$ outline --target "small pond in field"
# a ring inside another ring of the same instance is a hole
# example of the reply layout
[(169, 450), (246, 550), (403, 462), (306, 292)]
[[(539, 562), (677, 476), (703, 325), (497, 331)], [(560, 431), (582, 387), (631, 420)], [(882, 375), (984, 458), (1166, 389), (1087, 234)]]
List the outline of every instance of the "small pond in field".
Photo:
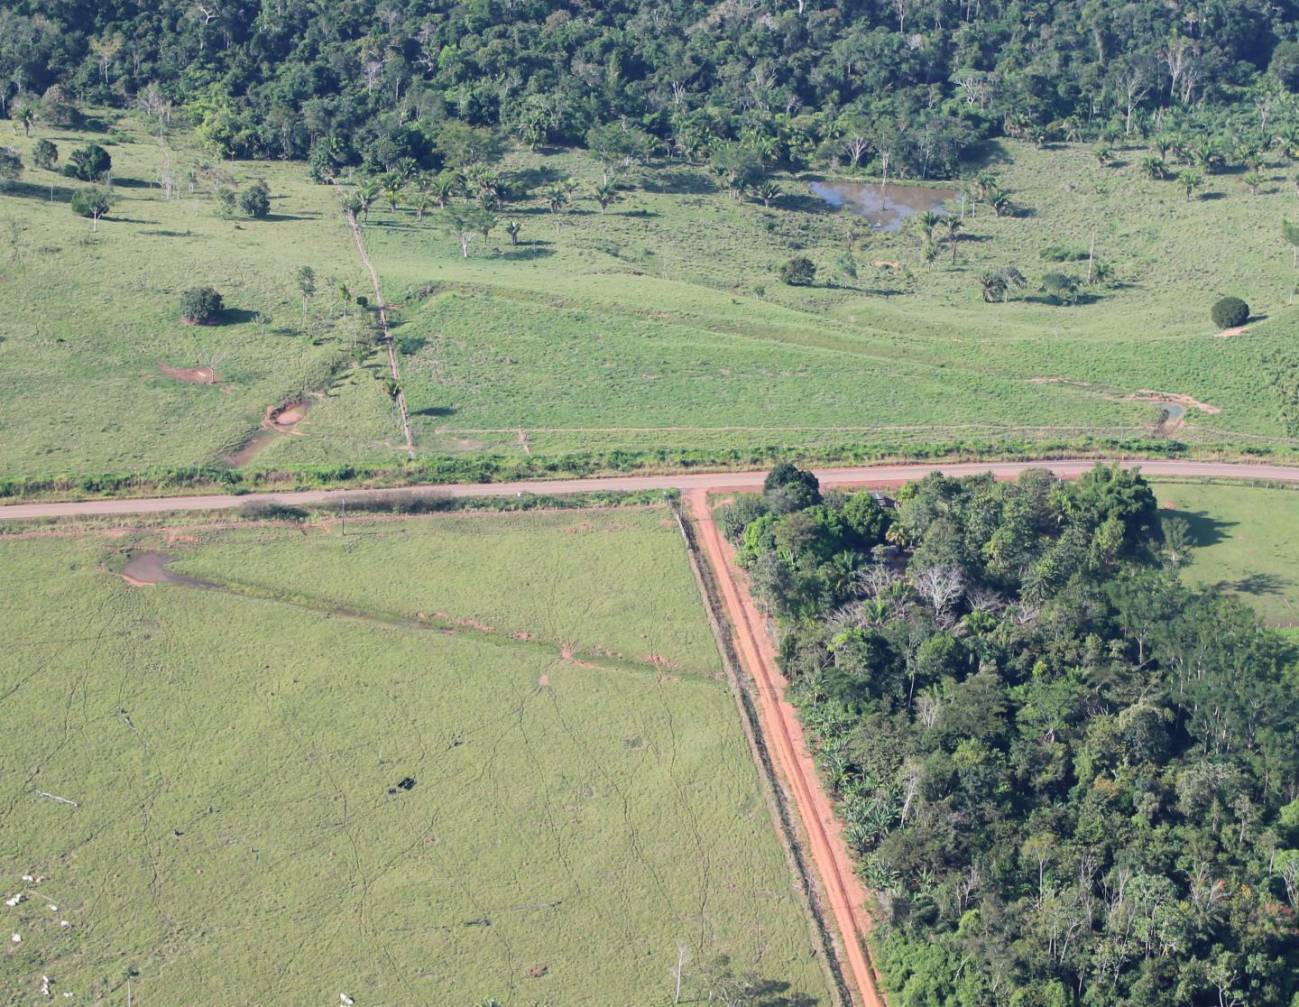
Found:
[(864, 217), (873, 229), (890, 232), (897, 231), (909, 216), (927, 211), (943, 212), (957, 196), (956, 190), (889, 183), (885, 185), (862, 182), (812, 182), (811, 193), (833, 208), (845, 208)]

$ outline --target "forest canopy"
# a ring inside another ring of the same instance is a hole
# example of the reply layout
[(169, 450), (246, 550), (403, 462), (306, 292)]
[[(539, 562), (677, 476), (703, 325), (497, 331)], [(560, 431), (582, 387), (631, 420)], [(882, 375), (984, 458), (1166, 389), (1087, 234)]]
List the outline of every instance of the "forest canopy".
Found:
[(1100, 466), (1072, 485), (1032, 470), (1012, 484), (931, 475), (888, 501), (867, 493), (823, 495), (811, 474), (786, 465), (769, 476), (763, 497), (739, 500), (721, 515), (758, 599), (778, 620), (782, 666), (866, 879), (878, 897), (877, 965), (900, 1005), (1144, 1005), (1290, 1007), (1299, 989), (1299, 705), (1292, 649), (1236, 600), (1180, 582), (1189, 542), (1184, 521), (1161, 521), (1150, 486), (1135, 472)]
[(0, 113), (38, 106), (53, 117), (66, 114), (70, 102), (173, 109), (193, 122), (204, 140), (223, 156), (302, 158), (385, 171), (405, 157), (438, 168), (437, 136), (449, 121), (499, 130), (519, 143), (583, 144), (591, 128), (617, 121), (642, 129), (670, 152), (687, 157), (723, 140), (748, 139), (772, 160), (796, 168), (815, 163), (891, 166), (913, 175), (950, 175), (972, 142), (998, 134), (1065, 139), (1182, 125), (1197, 129), (1225, 109), (1263, 127), (1293, 114), (1291, 92), (1299, 88), (1299, 8), (1293, 0), (1206, 0), (1177, 4), (1143, 0), (727, 0), (723, 2), (619, 0), (596, 4), (550, 0), (351, 0), (213, 0), (140, 4), (123, 0), (15, 0), (0, 10)]

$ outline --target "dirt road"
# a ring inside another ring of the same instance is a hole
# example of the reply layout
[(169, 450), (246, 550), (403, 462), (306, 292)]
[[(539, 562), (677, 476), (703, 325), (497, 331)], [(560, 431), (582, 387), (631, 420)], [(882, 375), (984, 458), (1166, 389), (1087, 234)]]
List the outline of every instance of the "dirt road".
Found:
[[(714, 472), (466, 484), (429, 485), (383, 490), (324, 490), (76, 501), (8, 504), (0, 507), (0, 520), (150, 514), (172, 512), (234, 509), (246, 504), (271, 502), (292, 506), (304, 506), (362, 497), (411, 495), (455, 498), (533, 494), (559, 495), (596, 492), (624, 492), (661, 489), (716, 492), (756, 490), (761, 487), (765, 472)], [(912, 463), (815, 470), (824, 486), (893, 486), (917, 479), (938, 470), (954, 476), (991, 472), (999, 479), (1013, 479), (1028, 468), (1046, 468), (1064, 478), (1074, 478), (1104, 460), (1098, 459), (1029, 462)], [(1271, 464), (1123, 459), (1123, 465), (1138, 466), (1150, 476), (1227, 478), (1299, 483), (1299, 468)]]
[(871, 923), (865, 908), (867, 890), (857, 877), (830, 800), (821, 783), (795, 709), (784, 699), (787, 682), (778, 670), (773, 642), (742, 578), (737, 576), (732, 549), (717, 528), (707, 504), (707, 489), (693, 489), (686, 494), (687, 511), (697, 526), (700, 548), (711, 568), (733, 630), (739, 661), (756, 686), (761, 729), (779, 773), (792, 796), (820, 882), (821, 890), (842, 940), (845, 972), (863, 1007), (885, 1007), (863, 944)]

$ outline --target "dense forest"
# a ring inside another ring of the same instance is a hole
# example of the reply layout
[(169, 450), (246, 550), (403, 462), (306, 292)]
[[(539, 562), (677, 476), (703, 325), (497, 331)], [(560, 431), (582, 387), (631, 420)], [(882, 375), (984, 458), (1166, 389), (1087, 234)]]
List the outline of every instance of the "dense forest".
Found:
[(80, 104), (135, 104), (189, 118), (212, 148), (224, 156), (314, 158), (319, 163), (387, 171), (404, 158), (440, 168), (435, 138), (448, 119), (495, 129), (524, 144), (583, 142), (592, 127), (617, 121), (644, 131), (667, 153), (689, 157), (722, 140), (744, 140), (774, 162), (795, 168), (827, 162), (928, 176), (952, 173), (970, 144), (1001, 133), (1045, 140), (1211, 128), (1226, 113), (1253, 129), (1299, 132), (1291, 91), (1299, 86), (1299, 5), (1293, 0), (908, 0), (723, 0), (611, 0), (602, 4), (576, 0), (161, 0), (12, 0), (0, 10), (0, 113)]
[(1187, 559), (1188, 529), (1181, 519), (1160, 521), (1152, 491), (1139, 475), (1101, 466), (1073, 485), (1033, 470), (1013, 484), (932, 476), (901, 491), (895, 505), (866, 493), (821, 495), (814, 476), (786, 464), (771, 473), (763, 497), (742, 499), (724, 512), (724, 523), (759, 599), (779, 622), (781, 661), (866, 877), (879, 899), (878, 965), (897, 1005), (1286, 1007), (1299, 1001), (1299, 714), (1292, 651), (1236, 600), (1183, 586), (1177, 568)]

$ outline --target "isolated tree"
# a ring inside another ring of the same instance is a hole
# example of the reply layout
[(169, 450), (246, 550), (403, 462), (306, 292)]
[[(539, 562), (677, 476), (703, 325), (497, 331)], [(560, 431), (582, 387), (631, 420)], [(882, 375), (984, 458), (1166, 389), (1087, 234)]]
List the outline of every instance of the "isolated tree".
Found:
[(73, 195), (70, 204), (72, 211), (78, 215), (92, 220), (92, 231), (97, 230), (98, 220), (105, 216), (111, 208), (115, 199), (110, 191), (100, 186), (89, 186), (77, 190)]
[(427, 192), (416, 192), (411, 201), (411, 208), (417, 220), (422, 220), (423, 217), (433, 209), (435, 202), (431, 194)]
[(1246, 302), (1236, 296), (1226, 296), (1215, 302), (1211, 310), (1211, 319), (1219, 329), (1235, 328), (1244, 325), (1248, 320), (1250, 313), (1250, 308)]
[(45, 90), (40, 101), (40, 114), (42, 119), (50, 125), (66, 127), (75, 125), (79, 118), (79, 112), (61, 84), (54, 84)]
[(1249, 191), (1251, 195), (1257, 196), (1266, 179), (1262, 172), (1255, 170), (1251, 170), (1242, 177), (1242, 182)]
[(20, 155), (11, 148), (0, 147), (0, 191), (6, 189), (15, 183), (21, 176), (23, 169), (23, 165)]
[(247, 217), (255, 219), (263, 219), (269, 215), (271, 207), (270, 198), (270, 191), (265, 181), (258, 179), (253, 182), (238, 195), (238, 207)]
[(980, 276), (983, 298), (988, 303), (1007, 302), (1012, 291), (1024, 285), (1026, 281), (1022, 273), (1014, 266), (1007, 266), (998, 270), (986, 272)]
[(446, 215), (449, 225), (457, 236), (462, 255), (466, 259), (469, 255), (470, 242), (474, 233), (481, 233), (485, 238), (497, 222), (494, 214), (474, 204), (464, 203), (449, 208)]
[(796, 286), (809, 286), (814, 283), (817, 270), (815, 263), (807, 257), (799, 256), (790, 259), (780, 267), (780, 278), (786, 284)]
[(985, 201), (993, 210), (995, 215), (999, 217), (1012, 213), (1013, 207), (1010, 191), (998, 185), (994, 185), (987, 190)]
[(933, 242), (936, 229), (942, 222), (943, 216), (932, 210), (928, 210), (914, 217), (916, 226), (922, 237), (922, 244), (929, 244)]
[(1192, 200), (1193, 194), (1204, 185), (1204, 177), (1201, 172), (1194, 170), (1187, 170), (1180, 173), (1177, 180), (1184, 190), (1188, 202)]
[(1105, 167), (1112, 163), (1113, 159), (1113, 153), (1109, 147), (1102, 145), (1095, 150), (1095, 156), (1098, 163), (1101, 167)]
[(58, 148), (54, 142), (43, 137), (35, 143), (32, 152), (32, 161), (36, 167), (46, 170), (54, 170), (58, 159)]
[(560, 183), (553, 183), (544, 191), (543, 196), (551, 212), (557, 214), (569, 201), (571, 197), (568, 189)]
[(29, 137), (37, 116), (37, 105), (30, 97), (26, 97), (16, 104), (14, 111), (14, 118), (22, 125), (25, 136)]
[(618, 187), (611, 181), (607, 180), (594, 187), (592, 195), (601, 208), (601, 213), (605, 212), (610, 205), (619, 199)]
[(381, 190), (378, 180), (368, 178), (361, 181), (357, 186), (353, 194), (355, 204), (359, 209), (359, 213), (363, 220), (368, 220), (368, 213), (370, 208), (379, 197)]
[(194, 324), (209, 324), (219, 318), (224, 308), (222, 295), (209, 285), (187, 289), (182, 295), (180, 309), (181, 320)]
[(1079, 283), (1074, 277), (1058, 272), (1052, 272), (1044, 275), (1041, 282), (1041, 289), (1051, 304), (1062, 305), (1071, 305), (1077, 302)]
[(960, 239), (960, 232), (963, 226), (961, 219), (954, 214), (950, 214), (943, 218), (943, 223), (945, 231), (945, 238), (950, 248), (953, 264), (957, 259), (957, 250)]
[(762, 181), (764, 174), (761, 158), (751, 149), (735, 141), (722, 141), (714, 145), (710, 155), (710, 166), (712, 171), (724, 181), (733, 199), (739, 201), (746, 190)]
[(402, 197), (405, 180), (401, 173), (397, 171), (385, 172), (379, 180), (384, 198), (393, 214), (397, 212)]
[(1149, 155), (1141, 161), (1141, 169), (1146, 176), (1152, 180), (1158, 181), (1166, 179), (1168, 175), (1167, 165), (1163, 157), (1156, 155)]
[(99, 181), (111, 171), (112, 163), (110, 155), (103, 147), (93, 143), (74, 150), (69, 157), (64, 170), (68, 176), (87, 182)]
[(765, 180), (754, 190), (757, 198), (761, 200), (764, 208), (769, 208), (772, 202), (780, 198), (783, 194), (782, 188), (774, 180)]
[(305, 327), (309, 302), (316, 292), (316, 276), (313, 269), (308, 265), (304, 265), (297, 270), (295, 276), (295, 283), (302, 297), (303, 326)]
[(1299, 225), (1287, 219), (1282, 219), (1282, 236), (1285, 242), (1291, 246), (1292, 250), (1293, 265), (1299, 269)]
[(511, 242), (511, 245), (517, 247), (519, 240), (519, 236), (521, 229), (521, 223), (516, 219), (511, 219), (506, 223), (505, 228)]

